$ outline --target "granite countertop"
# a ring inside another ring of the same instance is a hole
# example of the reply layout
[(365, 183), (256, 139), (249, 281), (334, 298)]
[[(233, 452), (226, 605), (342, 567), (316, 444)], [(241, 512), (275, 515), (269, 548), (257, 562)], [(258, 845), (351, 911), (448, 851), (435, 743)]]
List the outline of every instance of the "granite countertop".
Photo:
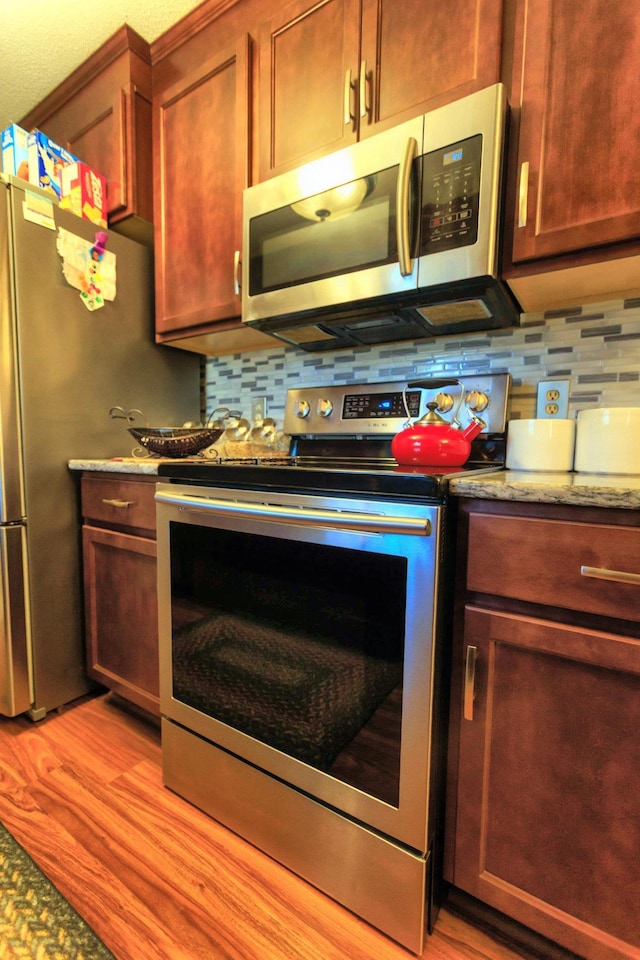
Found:
[[(630, 476), (577, 473), (552, 473), (517, 471), (502, 471), (497, 473), (455, 478), (450, 481), (450, 490), (453, 495), (482, 499), (540, 502), (584, 506), (609, 507), (627, 509), (640, 509), (640, 475)], [(115, 458), (104, 460), (70, 460), (68, 465), (70, 470), (156, 475), (162, 459), (156, 457), (147, 459)]]
[(162, 458), (139, 458), (118, 457), (109, 459), (73, 459), (68, 462), (69, 470), (150, 475), (158, 475), (158, 465), (162, 462)]
[(521, 471), (503, 471), (493, 474), (457, 478), (450, 481), (450, 490), (453, 495), (482, 499), (541, 502), (579, 506), (590, 506), (629, 509), (640, 509), (640, 475), (612, 475), (577, 473), (553, 473)]

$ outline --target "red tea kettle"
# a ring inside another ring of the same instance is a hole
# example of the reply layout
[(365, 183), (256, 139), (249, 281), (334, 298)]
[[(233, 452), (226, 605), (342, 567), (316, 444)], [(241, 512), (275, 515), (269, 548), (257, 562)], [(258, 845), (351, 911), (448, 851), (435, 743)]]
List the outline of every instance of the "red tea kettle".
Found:
[(407, 413), (406, 390), (419, 388), (432, 389), (440, 389), (447, 386), (458, 385), (461, 391), (452, 424), (443, 419), (437, 412), (438, 403), (434, 401), (427, 403), (428, 412), (412, 425), (408, 422), (406, 428), (394, 436), (391, 445), (392, 456), (402, 465), (439, 466), (462, 466), (470, 456), (472, 440), (476, 438), (485, 426), (484, 420), (471, 413), (471, 422), (462, 430), (456, 417), (466, 390), (459, 380), (432, 379), (408, 383), (403, 394)]

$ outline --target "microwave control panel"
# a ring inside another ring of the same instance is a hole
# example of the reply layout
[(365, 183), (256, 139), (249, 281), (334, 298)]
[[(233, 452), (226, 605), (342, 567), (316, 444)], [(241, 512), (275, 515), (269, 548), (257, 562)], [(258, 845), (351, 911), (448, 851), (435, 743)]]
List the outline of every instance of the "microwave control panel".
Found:
[(420, 255), (431, 254), (476, 243), (478, 232), (479, 191), (482, 149), (482, 135), (479, 134), (424, 155), (422, 159), (422, 195)]

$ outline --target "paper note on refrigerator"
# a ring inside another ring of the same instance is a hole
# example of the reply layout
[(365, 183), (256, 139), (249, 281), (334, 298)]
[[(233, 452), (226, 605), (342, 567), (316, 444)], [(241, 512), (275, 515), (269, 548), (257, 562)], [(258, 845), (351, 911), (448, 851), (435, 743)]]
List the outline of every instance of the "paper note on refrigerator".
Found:
[(58, 253), (62, 259), (62, 268), (65, 278), (69, 284), (80, 291), (80, 295), (86, 307), (93, 311), (103, 306), (105, 301), (113, 301), (116, 295), (116, 255), (101, 247), (99, 257), (95, 253), (97, 245), (59, 227), (57, 242)]

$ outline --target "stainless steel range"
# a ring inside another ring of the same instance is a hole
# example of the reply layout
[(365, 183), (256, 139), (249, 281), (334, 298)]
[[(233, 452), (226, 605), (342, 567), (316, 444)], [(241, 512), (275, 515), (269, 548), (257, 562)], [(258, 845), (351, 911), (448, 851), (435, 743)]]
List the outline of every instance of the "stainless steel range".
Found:
[(447, 382), (403, 390), (403, 383), (355, 384), (288, 391), (284, 427), (292, 437), (291, 456), (282, 462), (173, 462), (160, 464), (157, 490), (163, 762), (165, 784), (411, 950), (419, 953), (434, 917), (441, 845), (448, 676), (453, 505), (446, 490), (452, 474), (502, 468), (509, 375), (468, 378), (464, 389), (464, 416), (481, 408), (486, 427), (475, 442), (470, 462), (463, 468), (399, 467), (390, 454), (390, 440), (410, 416), (422, 415), (431, 400), (448, 415), (458, 389)]

